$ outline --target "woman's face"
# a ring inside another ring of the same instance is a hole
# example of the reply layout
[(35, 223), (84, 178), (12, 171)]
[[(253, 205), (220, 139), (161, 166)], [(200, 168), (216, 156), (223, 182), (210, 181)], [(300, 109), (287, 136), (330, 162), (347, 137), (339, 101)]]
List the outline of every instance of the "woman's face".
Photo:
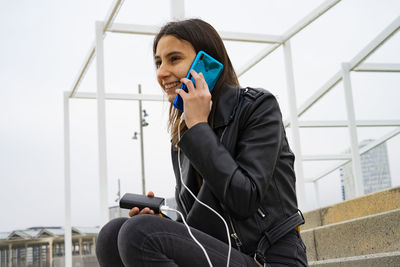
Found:
[(176, 96), (175, 90), (180, 88), (181, 84), (180, 79), (185, 77), (196, 55), (196, 53), (192, 45), (188, 42), (184, 40), (181, 40), (171, 35), (164, 35), (159, 41), (157, 45), (156, 52), (154, 57), (157, 70), (157, 79), (161, 87), (168, 96), (168, 101), (172, 103)]

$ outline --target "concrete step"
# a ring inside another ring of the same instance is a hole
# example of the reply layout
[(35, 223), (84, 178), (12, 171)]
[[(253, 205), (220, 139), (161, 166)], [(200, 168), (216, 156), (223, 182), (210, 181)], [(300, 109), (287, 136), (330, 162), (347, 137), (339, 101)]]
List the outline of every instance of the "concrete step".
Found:
[(400, 251), (400, 209), (397, 209), (376, 214), (319, 227), (301, 231), (301, 235), (307, 247), (307, 256), (309, 261), (316, 261), (339, 258), (344, 258), (348, 257), (390, 252)]
[(366, 195), (330, 206), (304, 213), (306, 223), (300, 228), (303, 230), (310, 229), (317, 227), (331, 224), (362, 217), (375, 214), (400, 208), (400, 186), (380, 191)]
[(313, 261), (309, 262), (309, 266), (322, 267), (382, 267), (396, 267), (400, 266), (400, 252), (398, 251), (396, 252), (382, 253), (374, 254), (359, 256), (343, 258), (334, 259), (319, 261)]

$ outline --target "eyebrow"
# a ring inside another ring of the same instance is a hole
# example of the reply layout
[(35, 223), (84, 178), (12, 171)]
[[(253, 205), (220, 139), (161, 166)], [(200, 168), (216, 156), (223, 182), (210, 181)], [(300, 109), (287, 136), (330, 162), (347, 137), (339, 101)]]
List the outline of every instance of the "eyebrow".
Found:
[[(167, 58), (175, 54), (184, 54), (180, 51), (172, 51), (166, 54), (166, 56)], [(161, 57), (157, 55), (153, 57), (155, 58), (153, 59), (158, 59)]]

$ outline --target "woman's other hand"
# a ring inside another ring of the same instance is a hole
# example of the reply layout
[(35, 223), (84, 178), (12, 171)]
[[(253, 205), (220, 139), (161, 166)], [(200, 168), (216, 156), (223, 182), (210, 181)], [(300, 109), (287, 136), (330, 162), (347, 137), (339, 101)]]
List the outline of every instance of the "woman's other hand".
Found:
[[(143, 214), (155, 214), (155, 212), (149, 208), (147, 208), (147, 207), (141, 210), (140, 211), (138, 207), (133, 207), (129, 212), (129, 216), (132, 217), (136, 215)], [(147, 197), (154, 197), (154, 193), (151, 191), (149, 191), (147, 195)]]
[(188, 94), (183, 90), (178, 89), (176, 92), (182, 97), (184, 105), (184, 112), (186, 127), (190, 128), (196, 124), (202, 122), (207, 122), (211, 109), (212, 104), (211, 97), (208, 86), (206, 82), (202, 73), (198, 74), (195, 70), (191, 70), (191, 74), (195, 81), (196, 87), (190, 79), (184, 78), (181, 79), (181, 82), (185, 84), (188, 89)]

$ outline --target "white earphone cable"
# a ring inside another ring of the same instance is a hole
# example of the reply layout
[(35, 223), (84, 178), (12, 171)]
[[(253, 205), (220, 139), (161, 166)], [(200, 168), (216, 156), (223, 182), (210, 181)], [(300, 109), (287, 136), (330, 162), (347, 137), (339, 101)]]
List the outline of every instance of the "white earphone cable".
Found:
[[(209, 206), (198, 199), (194, 194), (185, 184), (182, 177), (182, 170), (180, 158), (180, 149), (178, 146), (178, 164), (180, 175), (180, 179), (181, 183), (188, 192), (192, 195), (194, 199), (202, 205), (210, 210), (218, 216), (223, 222), (225, 226), (227, 232), (227, 236), (229, 248), (228, 247), (227, 265), (225, 266), (229, 267), (231, 251), (231, 241), (229, 233), (229, 229), (227, 224), (224, 218), (217, 212)], [(178, 125), (178, 140), (180, 141), (181, 136), (180, 135), (180, 126), (184, 119), (184, 113), (182, 113), (179, 124)], [(210, 266), (212, 266), (210, 261)], [(206, 257), (208, 258), (208, 254)]]
[(190, 228), (186, 222), (182, 213), (175, 209), (171, 208), (167, 206), (161, 206), (160, 209), (162, 211), (172, 211), (178, 213), (181, 217), (183, 221), (184, 224), (188, 230), (189, 234), (192, 238), (199, 246), (202, 250), (205, 255), (206, 258), (210, 266), (210, 267), (214, 267), (213, 266), (209, 257), (205, 249), (201, 244), (194, 236), (191, 231)]

